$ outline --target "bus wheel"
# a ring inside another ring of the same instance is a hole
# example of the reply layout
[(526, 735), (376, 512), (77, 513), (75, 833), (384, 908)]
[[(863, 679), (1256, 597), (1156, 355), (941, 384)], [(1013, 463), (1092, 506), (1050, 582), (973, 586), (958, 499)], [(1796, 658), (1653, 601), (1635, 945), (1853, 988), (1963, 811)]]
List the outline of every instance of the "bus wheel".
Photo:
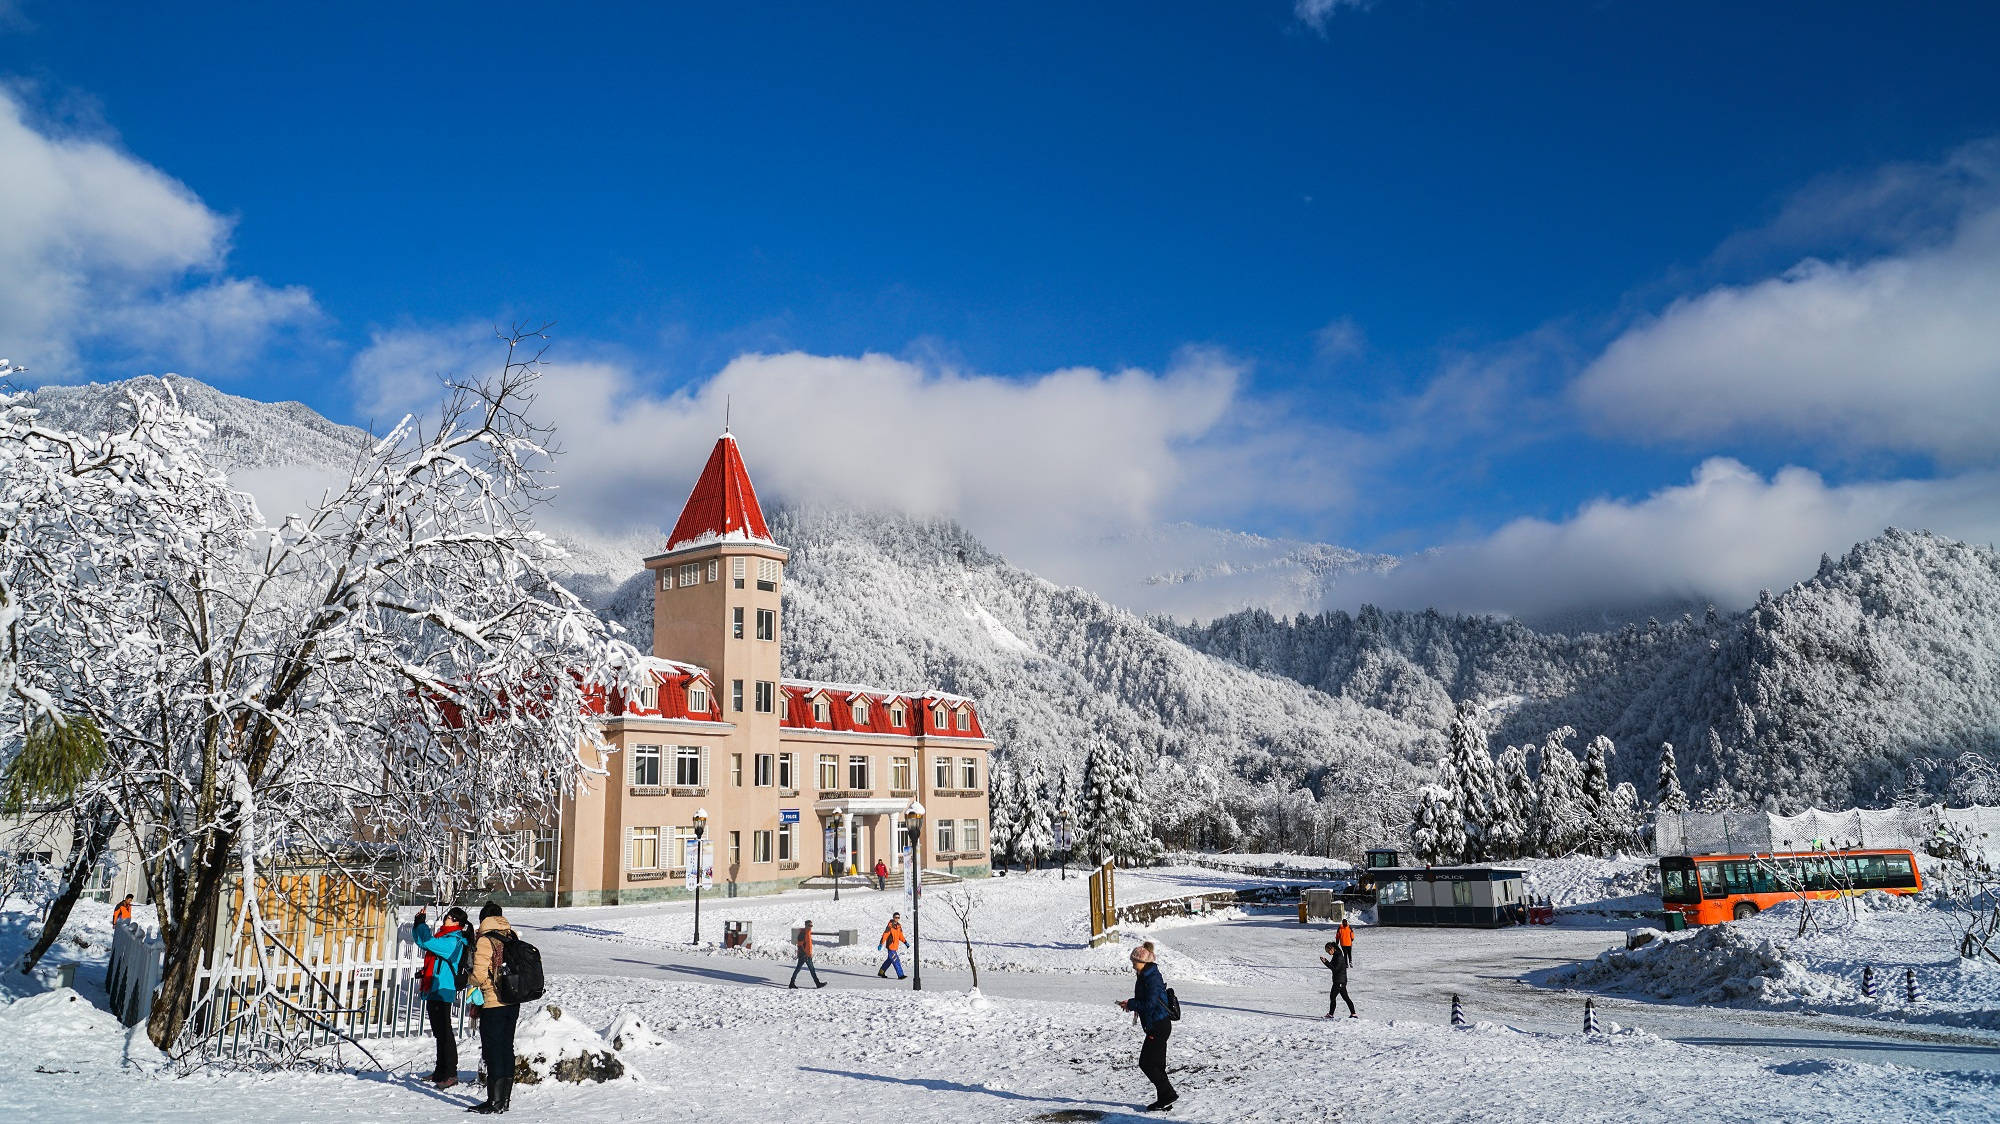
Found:
[(1752, 902), (1740, 902), (1734, 908), (1733, 912), (1735, 920), (1743, 920), (1756, 915), (1759, 911), (1759, 907)]

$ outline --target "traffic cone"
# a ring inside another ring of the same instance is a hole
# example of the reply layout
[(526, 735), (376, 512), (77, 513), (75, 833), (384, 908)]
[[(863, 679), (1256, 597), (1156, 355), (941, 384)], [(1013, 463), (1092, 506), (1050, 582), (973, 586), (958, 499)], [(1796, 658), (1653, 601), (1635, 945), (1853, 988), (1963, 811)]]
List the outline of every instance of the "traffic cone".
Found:
[(1456, 992), (1451, 995), (1451, 1004), (1450, 1025), (1455, 1028), (1462, 1028), (1468, 1025), (1463, 1015), (1460, 998)]
[(1905, 982), (1906, 986), (1906, 1001), (1910, 1004), (1915, 1004), (1919, 998), (1914, 968), (1906, 968)]
[(1584, 1033), (1588, 1035), (1600, 1033), (1595, 1011), (1594, 1000), (1587, 998), (1584, 1015)]
[(1870, 965), (1864, 967), (1861, 984), (1861, 990), (1864, 997), (1871, 999), (1875, 997), (1875, 979), (1874, 968)]

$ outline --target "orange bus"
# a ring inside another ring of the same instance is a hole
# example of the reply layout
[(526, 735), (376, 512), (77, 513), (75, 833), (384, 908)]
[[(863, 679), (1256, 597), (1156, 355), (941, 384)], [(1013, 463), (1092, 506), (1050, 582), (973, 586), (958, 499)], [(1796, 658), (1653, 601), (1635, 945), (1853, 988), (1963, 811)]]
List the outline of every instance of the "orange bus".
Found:
[(1667, 910), (1680, 912), (1690, 924), (1710, 924), (1746, 918), (1781, 902), (1801, 898), (1825, 900), (1873, 889), (1900, 894), (1918, 892), (1924, 887), (1912, 851), (1895, 849), (1857, 849), (1852, 850), (1751, 854), (1721, 854), (1661, 858), (1659, 865), (1662, 904)]

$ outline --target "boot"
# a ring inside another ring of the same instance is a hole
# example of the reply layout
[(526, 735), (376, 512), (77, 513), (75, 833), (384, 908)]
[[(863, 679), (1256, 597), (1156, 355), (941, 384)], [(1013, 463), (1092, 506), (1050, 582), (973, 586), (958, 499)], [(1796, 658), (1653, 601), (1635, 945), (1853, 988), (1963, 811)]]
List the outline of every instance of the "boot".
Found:
[(886, 978), (886, 968), (878, 969), (878, 978)]

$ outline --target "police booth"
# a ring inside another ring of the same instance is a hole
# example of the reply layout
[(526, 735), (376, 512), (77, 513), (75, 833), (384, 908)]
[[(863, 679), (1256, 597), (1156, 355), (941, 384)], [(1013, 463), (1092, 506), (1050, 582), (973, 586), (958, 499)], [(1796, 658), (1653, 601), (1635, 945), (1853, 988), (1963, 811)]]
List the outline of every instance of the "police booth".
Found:
[(1525, 923), (1524, 871), (1471, 866), (1377, 868), (1369, 872), (1377, 884), (1377, 923), (1381, 925), (1499, 927)]

